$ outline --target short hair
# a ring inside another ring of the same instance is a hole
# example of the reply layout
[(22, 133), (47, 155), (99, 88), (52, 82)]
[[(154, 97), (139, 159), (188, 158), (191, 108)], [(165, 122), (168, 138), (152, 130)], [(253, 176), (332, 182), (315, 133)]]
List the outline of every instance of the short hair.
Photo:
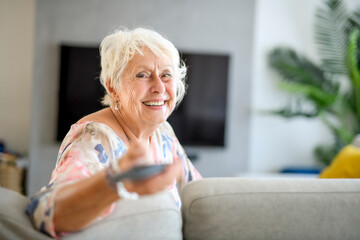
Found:
[(187, 70), (186, 66), (181, 59), (178, 51), (174, 45), (168, 40), (153, 30), (141, 28), (137, 28), (131, 31), (125, 28), (122, 28), (105, 37), (102, 41), (100, 47), (101, 65), (100, 82), (106, 90), (105, 96), (102, 101), (102, 105), (109, 106), (114, 103), (114, 99), (112, 98), (106, 85), (109, 81), (110, 87), (118, 87), (121, 80), (121, 76), (128, 63), (132, 58), (136, 52), (143, 54), (141, 50), (145, 47), (150, 49), (156, 55), (164, 54), (169, 57), (174, 69), (174, 78), (176, 82), (176, 105), (178, 105), (184, 97), (186, 90), (185, 78)]

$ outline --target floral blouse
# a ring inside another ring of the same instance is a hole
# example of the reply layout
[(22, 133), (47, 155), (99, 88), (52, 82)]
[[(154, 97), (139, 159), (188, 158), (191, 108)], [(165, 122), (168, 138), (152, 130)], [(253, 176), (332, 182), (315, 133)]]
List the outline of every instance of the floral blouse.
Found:
[[(30, 199), (26, 212), (30, 217), (35, 227), (40, 231), (53, 237), (57, 237), (54, 228), (53, 218), (54, 214), (54, 204), (57, 191), (63, 186), (91, 176), (109, 166), (109, 164), (115, 162), (126, 153), (127, 147), (111, 128), (104, 124), (100, 123), (86, 121), (88, 122), (79, 122), (73, 125), (62, 142), (58, 155), (56, 165), (48, 185), (44, 187)], [(180, 188), (189, 181), (202, 178), (187, 157), (185, 152), (176, 137), (169, 123), (165, 122), (156, 130), (152, 136), (151, 147), (153, 155), (153, 164), (172, 163), (175, 158), (179, 158), (183, 161), (184, 169), (181, 182), (176, 183), (176, 181), (168, 188), (179, 208), (181, 205), (178, 187)], [(114, 202), (107, 212), (104, 212), (100, 218), (107, 216), (115, 206)], [(121, 201), (116, 203), (120, 204)]]

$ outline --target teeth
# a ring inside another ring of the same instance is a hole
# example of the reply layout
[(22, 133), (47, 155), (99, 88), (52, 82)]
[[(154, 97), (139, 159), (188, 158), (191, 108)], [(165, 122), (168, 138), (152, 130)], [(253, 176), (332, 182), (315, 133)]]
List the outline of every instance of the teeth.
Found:
[(160, 101), (158, 102), (144, 102), (145, 105), (150, 106), (160, 106), (164, 104), (164, 101)]

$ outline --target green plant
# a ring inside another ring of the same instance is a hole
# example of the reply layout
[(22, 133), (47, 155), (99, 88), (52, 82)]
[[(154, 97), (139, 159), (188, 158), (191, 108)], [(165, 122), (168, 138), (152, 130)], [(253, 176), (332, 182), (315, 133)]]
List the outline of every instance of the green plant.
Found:
[(356, 134), (360, 133), (360, 41), (359, 37), (360, 25), (360, 7), (353, 12), (349, 12), (342, 0), (328, 0), (316, 10), (315, 38), (321, 61), (318, 65), (312, 62), (304, 56), (299, 54), (290, 48), (278, 47), (272, 50), (269, 55), (270, 66), (283, 78), (280, 84), (281, 88), (293, 94), (290, 103), (282, 109), (269, 112), (288, 118), (296, 117), (319, 118), (329, 128), (334, 137), (334, 142), (330, 145), (323, 145), (315, 148), (315, 154), (319, 162), (328, 165), (341, 148), (351, 142)]

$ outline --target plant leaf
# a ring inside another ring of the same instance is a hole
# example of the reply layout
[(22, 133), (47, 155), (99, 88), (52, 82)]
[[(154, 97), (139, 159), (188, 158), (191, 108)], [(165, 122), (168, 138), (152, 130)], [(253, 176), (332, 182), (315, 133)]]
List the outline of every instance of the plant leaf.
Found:
[(360, 27), (360, 7), (358, 7), (352, 14), (350, 18), (350, 21), (352, 25), (352, 27), (355, 27), (359, 29)]
[(328, 0), (322, 7), (318, 8), (316, 13), (315, 34), (315, 38), (320, 56), (322, 61), (322, 66), (325, 71), (335, 74), (343, 74), (347, 75), (348, 71), (345, 62), (346, 56), (347, 36), (347, 32), (350, 27), (349, 14), (344, 3), (339, 0)]
[(300, 97), (296, 98), (292, 98), (292, 100), (288, 101), (288, 102), (287, 106), (281, 109), (277, 110), (272, 110), (265, 112), (268, 114), (272, 114), (279, 115), (286, 118), (299, 117), (299, 116), (309, 118), (313, 118), (318, 116), (319, 112), (317, 108), (310, 102), (304, 98)]
[(330, 93), (326, 92), (320, 88), (319, 87), (308, 84), (289, 82), (284, 81), (280, 83), (280, 88), (296, 94), (300, 94), (301, 95), (307, 99), (311, 100), (318, 108), (323, 108), (328, 106), (332, 104), (336, 101), (337, 97), (337, 94)]
[(284, 108), (282, 109), (277, 110), (273, 110), (266, 112), (269, 114), (277, 115), (281, 116), (285, 118), (302, 117), (310, 118), (314, 118), (318, 116), (318, 113), (316, 112), (311, 112), (295, 111), (289, 108)]
[(301, 94), (316, 104), (318, 103), (321, 107), (327, 106), (334, 101), (339, 90), (339, 84), (332, 80), (331, 75), (327, 74), (321, 69), (304, 57), (297, 54), (294, 50), (286, 48), (275, 48), (269, 55), (269, 62), (271, 67), (275, 69), (284, 80), (280, 86), (288, 91)]
[(352, 83), (355, 89), (358, 91), (360, 90), (360, 71), (358, 67), (358, 50), (359, 52), (358, 45), (359, 38), (360, 32), (359, 34), (359, 29), (355, 28), (352, 31), (349, 36), (348, 55), (348, 66), (349, 66)]
[(352, 129), (349, 129), (349, 126), (342, 124), (342, 121), (341, 121), (336, 124), (332, 123), (324, 112), (320, 112), (319, 115), (320, 118), (324, 123), (332, 132), (337, 140), (339, 141), (343, 144), (350, 144), (354, 136), (354, 132), (353, 134)]
[[(358, 7), (352, 14), (350, 20), (350, 21), (352, 25), (352, 29), (360, 29), (360, 7)], [(360, 52), (359, 48), (360, 48), (359, 46), (357, 52), (358, 65), (357, 65), (360, 70)], [(360, 44), (359, 39), (358, 41), (358, 47)]]
[(360, 71), (358, 67), (359, 65), (359, 61), (358, 57), (359, 51), (358, 43), (359, 41), (360, 33), (359, 29), (355, 28), (352, 31), (349, 36), (348, 55), (348, 64), (350, 71), (350, 75), (353, 87), (353, 92), (354, 96), (353, 100), (355, 101), (355, 110), (357, 114), (358, 115), (356, 115), (359, 122), (360, 118)]
[(330, 164), (336, 155), (339, 151), (335, 145), (329, 145), (324, 146), (318, 146), (314, 149), (314, 153), (318, 161), (326, 166)]

